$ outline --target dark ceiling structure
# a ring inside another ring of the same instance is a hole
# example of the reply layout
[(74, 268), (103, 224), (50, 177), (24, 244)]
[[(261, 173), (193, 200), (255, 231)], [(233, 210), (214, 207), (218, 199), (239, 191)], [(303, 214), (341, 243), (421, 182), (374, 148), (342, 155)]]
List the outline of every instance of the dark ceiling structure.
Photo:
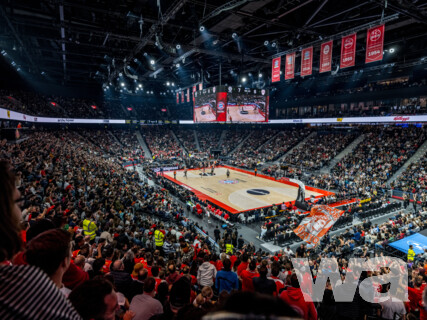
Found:
[[(359, 31), (358, 55), (363, 59), (366, 28), (386, 21), (385, 49), (393, 46), (397, 53), (388, 61), (405, 62), (422, 58), (426, 55), (427, 23), (427, 2), (414, 0), (369, 0), (365, 1), (345, 0), (230, 0), (75, 0), (71, 1), (61, 0), (2, 0), (0, 10), (0, 48), (4, 57), (2, 63), (12, 63), (17, 71), (39, 77), (41, 81), (49, 81), (65, 85), (118, 85), (123, 79), (132, 82), (164, 87), (168, 82), (180, 87), (185, 87), (201, 81), (207, 86), (222, 84), (235, 84), (243, 73), (256, 76), (256, 86), (268, 86), (271, 69), (271, 58), (275, 55), (294, 49), (299, 50), (307, 44), (317, 44), (338, 34), (352, 30)], [(334, 41), (334, 56), (338, 56), (340, 41)], [(314, 66), (319, 64), (314, 59)]]

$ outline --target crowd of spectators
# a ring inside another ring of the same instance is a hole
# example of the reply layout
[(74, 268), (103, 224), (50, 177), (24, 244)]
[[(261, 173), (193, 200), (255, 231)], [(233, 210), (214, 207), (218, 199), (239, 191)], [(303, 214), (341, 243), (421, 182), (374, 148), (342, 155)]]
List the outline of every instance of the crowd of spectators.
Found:
[[(393, 319), (394, 311), (401, 316), (410, 313), (416, 318), (426, 319), (426, 312), (422, 305), (422, 293), (426, 285), (427, 254), (419, 255), (408, 261), (410, 302), (397, 301), (395, 305), (365, 302), (357, 292), (352, 302), (335, 302), (330, 281), (326, 284), (325, 297), (320, 304), (303, 299), (312, 293), (307, 280), (299, 281), (290, 257), (309, 258), (309, 268), (304, 270), (302, 279), (309, 279), (325, 271), (320, 268), (321, 258), (336, 257), (342, 281), (351, 270), (350, 257), (372, 258), (387, 248), (390, 243), (426, 229), (426, 208), (419, 208), (412, 211), (399, 210), (387, 221), (378, 225), (366, 220), (334, 236), (327, 234), (315, 248), (302, 245), (293, 252), (289, 247), (274, 254), (267, 253), (244, 241), (237, 231), (229, 227), (223, 232), (216, 228), (214, 235), (218, 248), (196, 229), (185, 208), (175, 197), (192, 201), (192, 194), (153, 174), (147, 166), (144, 173), (158, 185), (147, 185), (136, 171), (123, 169), (119, 159), (125, 148), (132, 148), (134, 135), (116, 132), (56, 130), (32, 132), (27, 140), (14, 144), (0, 143), (0, 159), (7, 159), (16, 172), (16, 183), (12, 178), (4, 162), (0, 162), (0, 204), (2, 220), (0, 236), (0, 307), (0, 318), (123, 319), (200, 319), (204, 316), (226, 319), (235, 317), (235, 313), (286, 316), (301, 319), (361, 319), (380, 315), (384, 319)], [(350, 164), (371, 173), (371, 177), (381, 179), (375, 167), (386, 165), (390, 173), (415, 151), (424, 138), (422, 129), (387, 128), (379, 130), (370, 128), (367, 138), (358, 148), (367, 152), (342, 161), (340, 167), (346, 168), (333, 174), (346, 174), (349, 181), (358, 175)], [(282, 222), (274, 224), (267, 221), (262, 237), (287, 238), (302, 218), (290, 208), (281, 213)], [(166, 143), (173, 140), (170, 132), (154, 128), (144, 130), (144, 137), (158, 154), (172, 155), (169, 150), (180, 148)], [(392, 206), (384, 195), (377, 195), (367, 204), (347, 206), (345, 215), (355, 215), (367, 209)], [(392, 272), (385, 263), (378, 272), (362, 273), (362, 279)], [(279, 213), (277, 206), (266, 209), (263, 215)], [(384, 292), (388, 286), (376, 284)]]
[(334, 133), (329, 133), (323, 134), (318, 132), (318, 133), (310, 138), (287, 155), (283, 161), (284, 163), (292, 166), (301, 167), (306, 170), (318, 170), (325, 166), (327, 166), (332, 159), (358, 136), (353, 133), (344, 134)]
[(183, 152), (170, 129), (162, 127), (156, 126), (149, 127), (142, 129), (143, 136), (151, 153), (154, 158), (165, 159), (169, 159), (182, 158)]
[(221, 147), (221, 151), (222, 155), (227, 155), (237, 147), (242, 141), (244, 139), (253, 131), (246, 129), (234, 129), (232, 130), (227, 130), (227, 132)]
[(180, 141), (188, 153), (191, 154), (198, 152), (197, 148), (194, 133), (195, 135), (194, 130), (191, 129), (179, 128), (175, 130), (174, 131), (177, 137)]
[(409, 165), (401, 175), (393, 182), (392, 186), (403, 191), (408, 192), (412, 192), (414, 191), (419, 192), (423, 192), (423, 193), (427, 192), (427, 160), (424, 154), (424, 157), (413, 163)]

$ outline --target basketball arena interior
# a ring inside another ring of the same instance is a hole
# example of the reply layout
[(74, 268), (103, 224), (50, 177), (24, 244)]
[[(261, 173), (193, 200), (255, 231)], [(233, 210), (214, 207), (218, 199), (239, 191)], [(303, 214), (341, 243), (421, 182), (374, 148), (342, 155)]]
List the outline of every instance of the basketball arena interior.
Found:
[(92, 0), (3, 1), (0, 9), (0, 319), (163, 319), (167, 320), (254, 319), (427, 319), (427, 2), (415, 0), (230, 0)]

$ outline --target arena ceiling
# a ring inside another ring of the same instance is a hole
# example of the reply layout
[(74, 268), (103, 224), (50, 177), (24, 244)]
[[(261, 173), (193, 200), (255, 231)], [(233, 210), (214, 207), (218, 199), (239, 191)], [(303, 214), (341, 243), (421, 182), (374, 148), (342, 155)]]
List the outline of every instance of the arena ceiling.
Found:
[[(265, 74), (264, 78), (258, 81), (268, 83), (272, 55), (330, 37), (338, 33), (374, 23), (382, 18), (387, 20), (385, 47), (395, 44), (401, 48), (395, 59), (402, 59), (402, 52), (406, 54), (405, 59), (419, 59), (425, 55), (427, 28), (427, 2), (414, 0), (371, 0), (365, 1), (345, 0), (263, 0), (259, 1), (243, 0), (89, 0), (47, 0), (43, 1), (23, 0), (3, 0), (0, 9), (0, 46), (3, 56), (3, 63), (13, 63), (16, 70), (57, 83), (82, 85), (116, 83), (121, 74), (125, 79), (153, 83), (163, 86), (169, 81), (183, 87), (202, 80), (208, 85), (218, 84), (218, 73), (222, 73), (222, 84), (236, 82), (240, 73)], [(359, 54), (364, 54), (361, 46)], [(366, 35), (364, 30), (360, 36)]]

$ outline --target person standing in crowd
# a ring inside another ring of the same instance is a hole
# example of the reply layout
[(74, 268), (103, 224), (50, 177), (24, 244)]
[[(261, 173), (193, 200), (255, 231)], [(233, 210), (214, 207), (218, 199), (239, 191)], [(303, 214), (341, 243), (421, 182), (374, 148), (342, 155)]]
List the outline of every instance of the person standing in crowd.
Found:
[(86, 217), (83, 221), (83, 231), (84, 235), (89, 237), (90, 239), (90, 244), (91, 244), (95, 243), (96, 233), (98, 229), (96, 224), (92, 217), (92, 213), (88, 212), (86, 213)]
[(217, 225), (215, 229), (214, 228), (214, 232), (215, 242), (217, 242), (218, 243), (221, 237), (221, 232), (218, 227)]
[(265, 265), (261, 265), (259, 269), (259, 277), (254, 277), (253, 280), (253, 286), (256, 292), (269, 295), (274, 295), (276, 292), (276, 286), (275, 281), (272, 280), (267, 278), (267, 275), (268, 271), (266, 266)]
[(249, 263), (248, 268), (248, 269), (242, 271), (240, 275), (240, 278), (242, 282), (242, 291), (247, 291), (254, 292), (253, 278), (260, 276), (256, 270), (256, 262), (257, 261), (253, 260)]
[(254, 173), (255, 178), (257, 175), (257, 171), (258, 171), (256, 167), (255, 166)]
[(42, 271), (38, 267), (30, 265), (21, 265), (17, 266), (11, 265), (10, 261), (21, 249), (20, 225), (19, 220), (22, 214), (19, 206), (21, 197), (20, 193), (15, 186), (15, 177), (8, 162), (4, 161), (0, 161), (0, 276), (0, 319), (30, 319), (34, 320), (51, 319), (62, 319), (79, 320), (81, 318), (74, 308), (51, 279)]
[(163, 247), (165, 235), (165, 233), (162, 229), (161, 231), (161, 226), (156, 227), (156, 229), (154, 233), (154, 237), (156, 249), (163, 253)]
[(413, 249), (413, 245), (409, 245), (409, 247), (407, 255), (407, 259), (408, 263), (410, 263), (414, 261), (415, 255), (416, 255), (414, 250)]
[(210, 263), (210, 255), (206, 254), (203, 258), (203, 262), (200, 266), (198, 270), (197, 276), (197, 280), (200, 287), (204, 287), (206, 286), (211, 287), (214, 285), (217, 272), (215, 266)]
[(233, 290), (238, 290), (239, 286), (239, 282), (238, 277), (235, 273), (231, 271), (231, 263), (230, 259), (226, 258), (223, 262), (223, 269), (216, 274), (215, 285), (215, 286), (220, 294), (222, 291), (226, 291), (229, 293)]
[(187, 168), (185, 168), (184, 171), (184, 177), (187, 178)]

